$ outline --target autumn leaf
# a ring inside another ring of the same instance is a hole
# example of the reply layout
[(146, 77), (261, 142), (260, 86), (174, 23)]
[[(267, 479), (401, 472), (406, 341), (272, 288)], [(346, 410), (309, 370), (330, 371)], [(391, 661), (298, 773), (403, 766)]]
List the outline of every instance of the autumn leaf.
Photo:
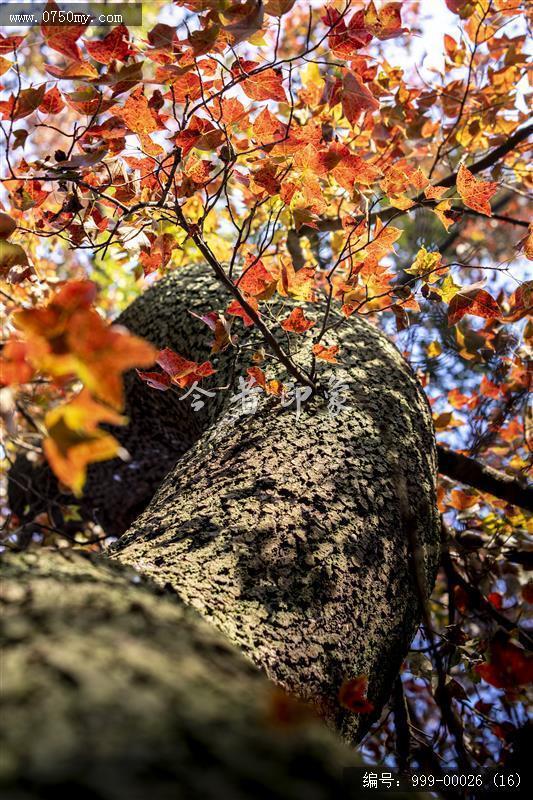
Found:
[(65, 284), (52, 298), (47, 306), (20, 311), (13, 316), (16, 326), (25, 333), (30, 349), (30, 357), (36, 368), (54, 377), (63, 378), (75, 375), (98, 397), (116, 408), (121, 408), (123, 403), (122, 372), (137, 366), (147, 366), (153, 363), (157, 352), (151, 345), (120, 327), (108, 325), (92, 307), (96, 294), (95, 284), (89, 281), (72, 281)]
[(256, 384), (266, 391), (267, 386), (266, 383), (266, 378), (264, 372), (258, 367), (252, 367), (247, 369), (247, 373), (252, 380)]
[(400, 35), (407, 31), (402, 26), (401, 12), (402, 2), (396, 2), (389, 3), (382, 7), (378, 13), (373, 0), (371, 0), (364, 13), (364, 22), (368, 30), (375, 36), (381, 40), (386, 40)]
[(85, 480), (88, 465), (94, 462), (111, 459), (118, 455), (126, 456), (118, 441), (110, 434), (98, 428), (98, 424), (124, 425), (127, 420), (115, 411), (94, 401), (85, 388), (75, 399), (48, 412), (45, 418), (45, 424), (48, 434), (43, 443), (44, 452), (54, 472), (60, 481), (67, 486), (77, 495), (81, 494)]
[(327, 347), (320, 344), (316, 344), (312, 346), (312, 351), (316, 358), (322, 360), (332, 363), (338, 363), (336, 357), (339, 350), (339, 346), (335, 345)]
[(474, 493), (468, 492), (458, 489), (453, 489), (450, 494), (450, 500), (449, 505), (459, 511), (462, 511), (470, 508), (479, 502), (478, 496)]
[(147, 372), (139, 370), (136, 370), (138, 376), (150, 387), (162, 391), (166, 391), (171, 387), (172, 379), (167, 373), (155, 372)]
[(457, 176), (457, 189), (462, 199), (466, 206), (480, 213), (490, 217), (492, 213), (489, 201), (498, 189), (498, 183), (486, 182), (476, 179), (474, 175), (462, 164), (459, 169)]
[(53, 0), (48, 0), (46, 8), (48, 19), (53, 20), (51, 24), (42, 22), (41, 27), (41, 31), (47, 45), (52, 49), (76, 61), (80, 60), (80, 52), (76, 43), (87, 27), (87, 23), (83, 23), (70, 25), (66, 24), (53, 24), (54, 20), (58, 18), (59, 8)]
[(283, 76), (280, 69), (269, 68), (265, 69), (260, 67), (260, 65), (254, 62), (239, 59), (233, 65), (231, 70), (234, 77), (241, 81), (241, 85), (244, 92), (248, 97), (256, 101), (273, 100), (284, 102), (287, 100), (286, 94), (282, 84), (283, 80)]
[(117, 106), (113, 107), (111, 111), (121, 118), (132, 132), (139, 134), (149, 134), (159, 129), (160, 126), (155, 116), (150, 108), (142, 89), (136, 89), (128, 98), (123, 107)]
[(5, 386), (22, 384), (30, 380), (33, 375), (34, 370), (28, 358), (28, 345), (24, 342), (10, 338), (3, 347), (0, 356), (0, 385)]
[(156, 363), (170, 376), (172, 382), (183, 388), (215, 373), (216, 371), (212, 366), (211, 362), (207, 361), (200, 364), (187, 359), (168, 348), (163, 349), (165, 350), (160, 351), (156, 359)]
[(0, 76), (4, 74), (13, 66), (15, 62), (11, 61), (0, 56)]
[(281, 327), (287, 331), (297, 333), (304, 333), (316, 324), (316, 322), (305, 317), (302, 307), (298, 307), (293, 310), (288, 318), (281, 322)]
[(273, 16), (280, 17), (286, 13), (291, 10), (295, 3), (295, 0), (268, 0), (265, 4), (265, 13)]
[(130, 47), (129, 40), (129, 32), (125, 25), (121, 24), (114, 28), (101, 41), (89, 40), (85, 40), (84, 43), (89, 55), (95, 60), (103, 64), (109, 64), (115, 60), (124, 61), (136, 51)]
[[(236, 298), (227, 306), (226, 312), (228, 315), (242, 318), (245, 328), (254, 325), (254, 321)], [(250, 306), (256, 311), (258, 311), (258, 302), (254, 297), (249, 297), (247, 300), (249, 306)]]
[(439, 252), (429, 252), (423, 247), (419, 249), (413, 264), (404, 271), (419, 278), (430, 284), (434, 283), (448, 271), (448, 266), (441, 266), (442, 257)]
[(28, 264), (28, 260), (27, 255), (23, 248), (19, 245), (0, 238), (0, 277), (5, 277), (14, 266), (23, 266)]
[(338, 698), (341, 705), (345, 708), (357, 714), (366, 714), (371, 713), (374, 709), (374, 705), (367, 699), (368, 683), (368, 677), (365, 675), (361, 675), (353, 679), (344, 681), (339, 691)]
[(508, 689), (516, 689), (516, 687), (527, 685), (533, 681), (533, 657), (515, 644), (503, 633), (497, 633), (491, 643), (490, 648), (490, 660), (476, 667), (477, 673), (488, 683), (497, 688)]
[(330, 29), (328, 40), (332, 53), (340, 58), (349, 59), (360, 49), (370, 43), (372, 35), (366, 26), (363, 10), (357, 11), (346, 22), (346, 15), (340, 13), (335, 7), (328, 7), (322, 20)]
[(15, 36), (5, 37), (0, 33), (0, 54), (13, 54), (17, 49), (24, 39), (26, 35), (20, 36)]
[(276, 286), (276, 278), (270, 273), (261, 260), (257, 259), (250, 255), (248, 255), (245, 262), (242, 274), (236, 282), (236, 286), (244, 293), (259, 300), (267, 299), (272, 296)]
[(292, 260), (288, 259), (282, 262), (277, 285), (278, 291), (281, 296), (289, 296), (297, 301), (311, 301), (314, 295), (315, 273), (315, 267), (307, 266), (295, 271)]
[(448, 325), (452, 326), (458, 322), (464, 315), (468, 314), (488, 319), (499, 319), (501, 316), (501, 310), (495, 299), (485, 290), (475, 288), (470, 290), (462, 290), (453, 296), (449, 304), (448, 311)]
[(16, 99), (13, 95), (8, 101), (0, 101), (0, 109), (5, 119), (10, 119), (17, 120), (28, 116), (34, 112), (41, 104), (45, 95), (46, 89), (46, 84), (44, 83), (37, 88), (30, 88), (22, 90)]
[(379, 102), (370, 91), (359, 79), (354, 73), (347, 71), (343, 79), (342, 97), (341, 98), (343, 113), (347, 120), (353, 125), (357, 123), (362, 112), (373, 111), (379, 109)]
[(45, 94), (42, 101), (39, 106), (39, 110), (47, 114), (58, 114), (65, 106), (61, 94), (55, 85), (50, 91)]
[(526, 281), (514, 291), (509, 300), (510, 312), (506, 316), (506, 320), (514, 322), (533, 314), (533, 280)]

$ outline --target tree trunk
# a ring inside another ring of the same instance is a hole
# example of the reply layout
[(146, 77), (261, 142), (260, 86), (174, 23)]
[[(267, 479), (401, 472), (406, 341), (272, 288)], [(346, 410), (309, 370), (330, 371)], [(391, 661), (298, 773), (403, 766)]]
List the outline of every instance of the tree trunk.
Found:
[(342, 768), (356, 763), (354, 756), (337, 741), (309, 711), (284, 697), (213, 628), (174, 598), (156, 592), (131, 571), (109, 562), (74, 553), (41, 552), (7, 557), (3, 565), (2, 597), (3, 657), (0, 793), (4, 800), (54, 800), (67, 796), (76, 800), (236, 800), (281, 798), (327, 800), (340, 795)]
[[(211, 623), (280, 686), (315, 706), (321, 715), (351, 742), (359, 740), (386, 700), (420, 618), (419, 597), (431, 591), (439, 555), (439, 521), (435, 501), (436, 457), (431, 417), (425, 396), (410, 368), (385, 336), (363, 320), (355, 319), (327, 340), (327, 344), (341, 343), (340, 364), (328, 373), (348, 385), (346, 408), (335, 417), (328, 412), (328, 398), (314, 396), (296, 420), (294, 406), (286, 408), (263, 396), (254, 415), (232, 402), (233, 385), (195, 413), (174, 394), (149, 389), (134, 374), (127, 377), (128, 428), (113, 430), (133, 457), (128, 464), (116, 461), (92, 468), (83, 508), (87, 514), (93, 508), (108, 530), (118, 531), (149, 502), (159, 482), (163, 482), (150, 504), (112, 548), (111, 558), (132, 566), (161, 587), (170, 588)], [(195, 360), (204, 360), (210, 331), (192, 315), (224, 306), (219, 289), (199, 269), (174, 273), (137, 300), (118, 320), (160, 347), (168, 346)], [(343, 682), (367, 674), (374, 714), (360, 716), (338, 701)], [(211, 385), (221, 386), (229, 382), (234, 366), (226, 354), (220, 356)], [(66, 604), (73, 586), (66, 569), (56, 580), (67, 587)], [(74, 737), (84, 735), (81, 716)], [(128, 675), (129, 692), (138, 691)]]

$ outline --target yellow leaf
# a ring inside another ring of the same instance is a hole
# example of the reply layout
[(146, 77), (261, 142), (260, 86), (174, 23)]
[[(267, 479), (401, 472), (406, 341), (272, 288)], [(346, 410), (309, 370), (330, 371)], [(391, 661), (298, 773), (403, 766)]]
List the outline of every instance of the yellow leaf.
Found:
[(455, 283), (451, 274), (447, 274), (439, 287), (435, 287), (435, 291), (439, 293), (444, 302), (449, 303), (450, 301), (463, 287), (459, 284), (455, 284)]
[(440, 342), (436, 341), (431, 342), (427, 348), (427, 354), (429, 358), (435, 358), (439, 356), (442, 352), (442, 348)]
[(125, 424), (126, 419), (115, 411), (94, 401), (85, 388), (74, 400), (49, 411), (45, 418), (45, 424), (49, 435), (43, 442), (44, 452), (54, 472), (60, 481), (71, 489), (78, 497), (81, 493), (86, 479), (87, 466), (91, 463), (109, 459), (121, 454), (122, 449), (118, 441), (109, 433), (98, 428), (100, 422), (117, 425)]
[(445, 273), (448, 268), (441, 266), (441, 254), (438, 252), (429, 252), (423, 246), (418, 252), (414, 261), (411, 267), (405, 270), (406, 273), (411, 274), (422, 279), (427, 283), (435, 283)]

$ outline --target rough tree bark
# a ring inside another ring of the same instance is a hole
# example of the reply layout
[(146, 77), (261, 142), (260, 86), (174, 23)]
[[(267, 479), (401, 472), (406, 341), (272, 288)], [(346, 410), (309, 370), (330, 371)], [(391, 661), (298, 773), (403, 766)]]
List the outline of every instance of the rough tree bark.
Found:
[[(293, 408), (283, 409), (264, 397), (252, 416), (230, 402), (233, 387), (195, 413), (175, 395), (148, 389), (134, 374), (127, 377), (127, 412), (131, 420), (127, 429), (114, 431), (131, 453), (131, 462), (99, 465), (92, 470), (84, 505), (87, 512), (92, 508), (106, 527), (118, 532), (155, 496), (109, 553), (112, 559), (132, 566), (162, 588), (171, 589), (185, 605), (193, 607), (279, 686), (314, 705), (320, 714), (350, 742), (358, 741), (385, 702), (419, 620), (418, 590), (431, 591), (439, 554), (440, 527), (435, 502), (436, 454), (430, 414), (424, 395), (408, 365), (386, 337), (364, 321), (356, 320), (341, 333), (332, 334), (329, 342), (342, 343), (342, 364), (331, 373), (348, 384), (347, 409), (336, 417), (328, 415), (327, 399), (316, 395), (296, 422)], [(189, 314), (221, 306), (220, 291), (202, 269), (175, 273), (157, 284), (122, 315), (120, 322), (162, 347), (168, 346), (195, 360), (205, 357), (208, 328)], [(338, 702), (342, 682), (366, 673), (375, 713), (361, 718)], [(98, 724), (102, 708), (90, 719), (90, 702), (82, 682), (77, 687), (76, 707), (67, 714), (70, 736), (83, 742), (83, 728)], [(88, 659), (93, 632), (83, 609), (77, 602), (70, 633), (87, 636)], [(65, 604), (76, 580), (68, 563), (51, 578), (56, 595), (65, 587)], [(226, 355), (221, 357), (212, 385), (225, 385), (234, 369)], [(115, 681), (113, 631), (107, 637), (108, 654), (102, 654)], [(30, 623), (21, 635), (25, 648), (34, 649), (37, 630)], [(31, 589), (32, 577), (15, 562), (19, 585)], [(47, 751), (28, 725), (28, 749)], [(70, 641), (62, 641), (56, 651), (58, 661), (69, 658)], [(46, 554), (35, 556), (38, 572), (48, 570)], [(182, 727), (181, 711), (174, 708), (177, 741)], [(154, 642), (158, 637), (156, 604), (153, 600)], [(137, 689), (126, 669), (126, 683), (133, 695)], [(106, 585), (102, 577), (94, 575), (95, 587)], [(109, 714), (128, 715), (109, 704)], [(172, 625), (164, 624), (170, 641)], [(51, 708), (39, 706), (43, 717)]]

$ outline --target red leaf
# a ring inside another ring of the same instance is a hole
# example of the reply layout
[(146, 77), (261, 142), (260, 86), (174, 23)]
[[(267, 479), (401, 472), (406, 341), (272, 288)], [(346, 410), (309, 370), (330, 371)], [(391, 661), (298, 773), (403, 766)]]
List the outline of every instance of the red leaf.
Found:
[(502, 608), (503, 603), (503, 599), (501, 594), (497, 592), (490, 592), (487, 597), (488, 601), (498, 610)]
[(368, 679), (367, 675), (361, 675), (353, 679), (345, 681), (341, 686), (338, 697), (340, 704), (351, 711), (358, 714), (367, 714), (374, 710), (374, 705), (367, 699)]
[(474, 289), (469, 291), (462, 291), (456, 294), (451, 300), (448, 309), (448, 325), (452, 326), (458, 322), (464, 315), (468, 314), (489, 319), (497, 319), (501, 317), (501, 310), (495, 299), (487, 292), (481, 289)]
[(39, 110), (48, 114), (57, 114), (65, 107), (61, 94), (55, 85), (50, 91), (45, 94), (43, 100), (39, 106)]
[[(226, 313), (232, 316), (241, 317), (245, 326), (248, 327), (254, 325), (254, 321), (248, 314), (238, 301), (235, 298), (229, 305), (226, 310)], [(258, 302), (251, 296), (248, 300), (249, 305), (253, 307), (257, 312), (258, 306)]]
[(203, 362), (201, 365), (196, 362), (190, 361), (168, 348), (159, 352), (156, 362), (170, 377), (172, 381), (176, 383), (182, 388), (201, 380), (216, 372), (209, 361)]
[(258, 367), (252, 367), (247, 369), (247, 374), (252, 378), (254, 382), (266, 391), (266, 378), (264, 372)]
[[(41, 23), (41, 31), (46, 43), (49, 47), (66, 56), (75, 60), (80, 60), (80, 52), (76, 43), (78, 39), (87, 28), (87, 24), (79, 24), (71, 25)], [(46, 10), (53, 23), (55, 17), (59, 20), (59, 8), (53, 0), (48, 0)]]
[(371, 111), (379, 109), (379, 103), (374, 97), (367, 87), (362, 83), (354, 73), (350, 72), (346, 72), (343, 79), (343, 89), (341, 98), (343, 113), (350, 123), (353, 124), (357, 122), (362, 112)]
[(7, 54), (15, 52), (19, 45), (24, 40), (25, 36), (13, 36), (5, 37), (0, 34), (0, 54)]
[(346, 21), (346, 15), (342, 16), (337, 9), (331, 7), (326, 9), (325, 15), (321, 20), (331, 28), (328, 38), (329, 45), (332, 51), (337, 57), (342, 58), (349, 59), (360, 49), (371, 41), (372, 35), (366, 27), (364, 17), (364, 11), (358, 11), (352, 15), (348, 23)]
[(150, 387), (161, 391), (165, 391), (169, 389), (172, 381), (170, 376), (166, 373), (152, 372), (147, 372), (136, 370), (140, 378)]
[(108, 64), (112, 61), (117, 60), (124, 62), (131, 55), (135, 52), (129, 45), (129, 32), (125, 25), (121, 24), (111, 30), (111, 32), (100, 41), (95, 41), (85, 40), (84, 42), (89, 55), (95, 60), (103, 64)]
[(533, 657), (507, 639), (506, 635), (502, 633), (497, 633), (490, 646), (490, 661), (477, 666), (476, 671), (486, 682), (497, 688), (512, 689), (533, 682)]

